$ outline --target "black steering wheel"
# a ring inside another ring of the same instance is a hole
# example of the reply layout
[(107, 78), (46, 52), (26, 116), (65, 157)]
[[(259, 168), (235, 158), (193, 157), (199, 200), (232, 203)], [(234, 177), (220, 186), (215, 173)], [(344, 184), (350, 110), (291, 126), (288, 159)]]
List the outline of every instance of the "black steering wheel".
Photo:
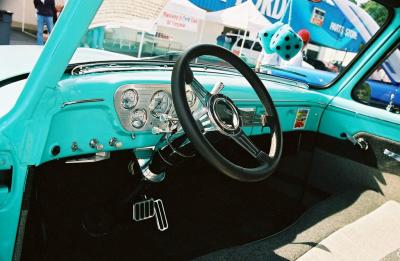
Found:
[[(209, 163), (228, 176), (239, 181), (250, 182), (260, 181), (270, 176), (276, 168), (281, 157), (283, 144), (282, 133), (277, 112), (272, 100), (265, 86), (253, 70), (237, 56), (226, 49), (213, 45), (202, 44), (195, 46), (183, 53), (175, 63), (172, 73), (172, 96), (176, 113), (187, 136), (197, 150)], [(230, 98), (220, 93), (223, 87), (221, 83), (215, 85), (210, 93), (195, 78), (189, 65), (191, 61), (203, 55), (215, 56), (229, 63), (244, 76), (255, 91), (265, 109), (265, 114), (261, 116), (262, 125), (270, 128), (270, 149), (269, 153), (260, 150), (246, 135), (242, 129), (242, 121), (237, 107)], [(205, 137), (205, 133), (211, 131), (217, 131), (233, 140), (254, 157), (259, 164), (253, 168), (247, 168), (237, 165), (224, 157)], [(189, 107), (186, 96), (186, 85), (190, 85), (194, 93), (202, 104), (201, 108), (192, 113)]]

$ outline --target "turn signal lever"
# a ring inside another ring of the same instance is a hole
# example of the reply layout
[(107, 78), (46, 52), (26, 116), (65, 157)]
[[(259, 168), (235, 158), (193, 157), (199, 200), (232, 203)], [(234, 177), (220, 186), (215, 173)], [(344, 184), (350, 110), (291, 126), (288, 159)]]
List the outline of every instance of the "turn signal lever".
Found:
[(360, 149), (364, 150), (368, 150), (368, 146), (369, 147), (367, 142), (364, 138), (360, 137), (361, 138), (356, 138), (346, 133), (341, 133), (340, 137), (345, 138), (349, 141), (355, 146), (358, 146)]

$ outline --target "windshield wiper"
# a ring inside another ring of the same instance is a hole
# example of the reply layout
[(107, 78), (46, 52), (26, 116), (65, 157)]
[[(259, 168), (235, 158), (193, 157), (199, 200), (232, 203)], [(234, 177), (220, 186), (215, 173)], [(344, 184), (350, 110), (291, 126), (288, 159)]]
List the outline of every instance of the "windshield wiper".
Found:
[(17, 82), (21, 80), (27, 79), (30, 73), (22, 73), (24, 74), (20, 74), (15, 76), (10, 77), (0, 81), (0, 88), (12, 83)]

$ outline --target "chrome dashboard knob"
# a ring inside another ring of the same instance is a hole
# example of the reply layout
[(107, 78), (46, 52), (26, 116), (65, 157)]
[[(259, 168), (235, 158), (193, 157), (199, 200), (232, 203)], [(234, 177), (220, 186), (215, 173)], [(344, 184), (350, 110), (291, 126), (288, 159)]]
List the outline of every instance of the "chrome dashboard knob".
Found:
[(104, 148), (104, 146), (103, 145), (99, 143), (97, 139), (92, 139), (89, 143), (89, 145), (90, 147), (99, 151), (103, 150)]
[(74, 152), (78, 151), (79, 150), (79, 146), (78, 146), (77, 142), (73, 142), (71, 146), (71, 150)]
[(118, 139), (114, 137), (110, 139), (109, 144), (109, 145), (118, 149), (122, 148), (123, 147), (123, 143), (120, 141), (118, 141)]

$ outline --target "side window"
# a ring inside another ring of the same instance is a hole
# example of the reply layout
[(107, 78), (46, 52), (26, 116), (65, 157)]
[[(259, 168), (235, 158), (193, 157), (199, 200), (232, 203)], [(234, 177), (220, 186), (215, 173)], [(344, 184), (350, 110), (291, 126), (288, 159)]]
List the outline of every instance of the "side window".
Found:
[(382, 66), (379, 66), (372, 74), (369, 78), (371, 80), (379, 81), (380, 82), (391, 83), (391, 81), (388, 75), (385, 70)]
[(360, 84), (353, 89), (352, 96), (356, 101), (378, 108), (386, 110), (396, 114), (400, 114), (400, 51), (396, 49), (382, 64), (381, 64), (376, 68), (366, 81)]
[(263, 51), (262, 50), (262, 47), (260, 43), (258, 42), (256, 42), (253, 47), (253, 50), (259, 52)]
[(252, 44), (253, 46), (253, 41), (247, 40), (246, 40), (244, 44), (244, 48), (247, 49), (251, 49)]
[[(253, 41), (249, 40), (245, 40), (243, 47), (243, 48), (247, 49), (251, 49), (252, 44), (253, 46)], [(241, 47), (243, 40), (244, 39), (240, 39), (236, 45), (236, 46)]]

